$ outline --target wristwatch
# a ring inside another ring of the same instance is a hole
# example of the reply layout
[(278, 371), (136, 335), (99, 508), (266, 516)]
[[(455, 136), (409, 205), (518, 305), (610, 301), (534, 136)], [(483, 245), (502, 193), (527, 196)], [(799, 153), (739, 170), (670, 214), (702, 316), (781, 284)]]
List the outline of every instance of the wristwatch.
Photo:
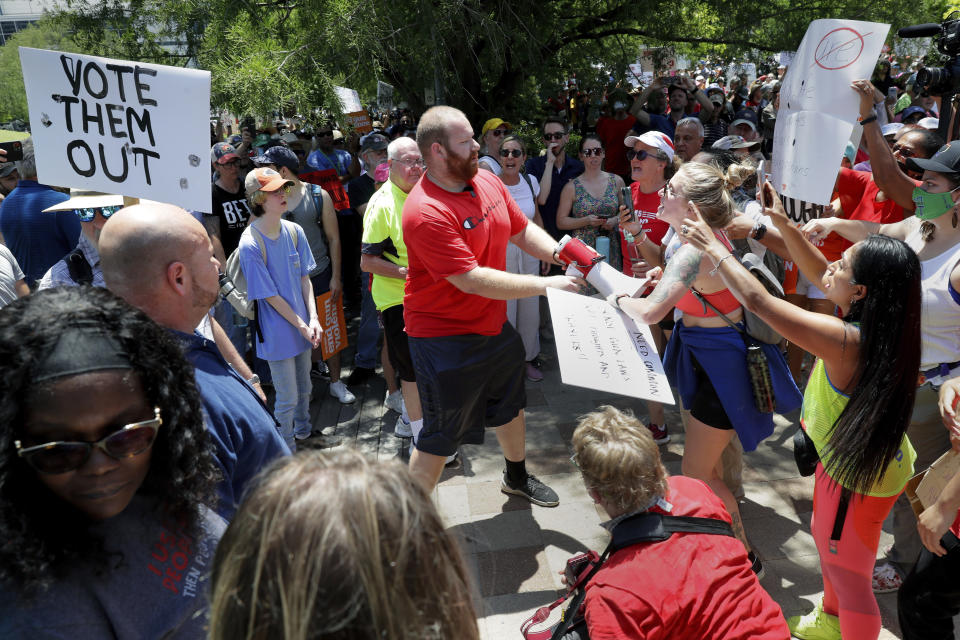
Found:
[(251, 386), (256, 385), (260, 383), (260, 379), (258, 375), (256, 374), (255, 373), (252, 377), (247, 380), (247, 381)]

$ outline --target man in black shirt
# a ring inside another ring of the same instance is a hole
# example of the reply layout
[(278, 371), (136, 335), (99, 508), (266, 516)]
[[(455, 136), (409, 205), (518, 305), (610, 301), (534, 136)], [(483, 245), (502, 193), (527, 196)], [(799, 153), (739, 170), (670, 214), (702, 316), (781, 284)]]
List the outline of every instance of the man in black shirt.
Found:
[(214, 144), (211, 153), (211, 162), (217, 176), (212, 187), (212, 207), (213, 211), (204, 215), (204, 225), (213, 243), (216, 257), (224, 265), (227, 257), (238, 247), (241, 234), (246, 227), (251, 212), (247, 203), (239, 170), (240, 159), (234, 147), (225, 141)]

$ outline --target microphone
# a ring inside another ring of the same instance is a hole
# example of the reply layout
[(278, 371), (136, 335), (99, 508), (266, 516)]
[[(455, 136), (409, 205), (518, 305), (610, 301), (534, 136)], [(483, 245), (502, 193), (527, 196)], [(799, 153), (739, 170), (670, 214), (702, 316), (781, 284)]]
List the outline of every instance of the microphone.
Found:
[(912, 38), (934, 36), (939, 35), (942, 29), (940, 24), (934, 23), (925, 23), (902, 28), (897, 31), (898, 37), (905, 38)]

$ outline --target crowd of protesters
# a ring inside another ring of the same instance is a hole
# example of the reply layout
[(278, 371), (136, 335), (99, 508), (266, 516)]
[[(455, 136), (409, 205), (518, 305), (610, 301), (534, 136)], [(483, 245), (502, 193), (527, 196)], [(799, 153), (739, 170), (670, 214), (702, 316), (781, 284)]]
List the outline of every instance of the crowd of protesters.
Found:
[[(882, 624), (874, 593), (896, 591), (903, 638), (951, 639), (960, 601), (951, 569), (960, 562), (960, 474), (917, 519), (903, 491), (909, 478), (960, 443), (955, 407), (960, 389), (960, 151), (938, 137), (938, 101), (883, 59), (872, 79), (855, 80), (863, 142), (844, 151), (830, 204), (800, 225), (756, 167), (770, 157), (785, 65), (751, 83), (706, 65), (685, 76), (657, 78), (633, 92), (611, 87), (593, 117), (590, 96), (580, 89), (561, 90), (531, 141), (498, 113), (473, 123), (453, 106), (390, 114), (364, 134), (342, 133), (331, 119), (308, 131), (280, 121), (259, 129), (251, 120), (211, 142), (211, 212), (38, 183), (31, 141), (17, 163), (0, 159), (0, 402), (0, 530), (1, 634), (5, 637), (479, 638), (467, 566), (429, 498), (445, 466), (492, 429), (504, 455), (500, 490), (546, 508), (561, 504), (557, 492), (526, 470), (525, 384), (543, 381), (541, 346), (552, 341), (542, 300), (548, 289), (596, 295), (579, 274), (567, 274), (557, 245), (566, 234), (587, 244), (625, 275), (651, 279), (635, 297), (616, 291), (607, 302), (650, 328), (685, 411), (682, 476), (667, 478), (657, 449), (671, 438), (662, 405), (649, 401), (645, 421), (608, 407), (583, 416), (570, 444), (590, 496), (609, 516), (612, 542), (586, 580), (575, 579), (585, 596), (579, 623), (592, 638), (877, 638)], [(820, 557), (825, 595), (809, 615), (786, 619), (760, 583), (764, 568), (740, 517), (742, 456), (773, 434), (773, 416), (801, 408), (798, 440), (814, 460), (812, 532)], [(358, 385), (379, 374), (386, 382), (385, 406), (397, 414), (394, 434), (411, 446), (408, 464), (372, 462), (322, 432), (309, 413), (315, 384), (342, 404), (354, 403)], [(319, 295), (359, 320), (354, 361), (323, 353)], [(693, 519), (662, 543), (634, 535), (649, 515), (669, 528), (677, 516)], [(765, 264), (786, 295), (775, 297), (739, 260)], [(877, 562), (881, 525), (892, 511), (895, 545)], [(770, 404), (758, 400), (754, 364), (763, 361)], [(758, 318), (783, 338), (759, 342), (750, 333)]]

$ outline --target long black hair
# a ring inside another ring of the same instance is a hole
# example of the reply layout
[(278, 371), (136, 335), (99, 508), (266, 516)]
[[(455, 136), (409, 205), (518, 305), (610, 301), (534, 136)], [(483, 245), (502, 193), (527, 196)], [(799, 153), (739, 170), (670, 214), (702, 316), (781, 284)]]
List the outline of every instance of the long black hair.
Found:
[(90, 519), (56, 496), (37, 477), (37, 473), (17, 456), (14, 444), (26, 419), (26, 399), (35, 391), (34, 372), (55, 346), (63, 328), (95, 323), (122, 346), (138, 376), (149, 404), (161, 408), (163, 423), (152, 448), (149, 472), (137, 494), (153, 496), (168, 513), (192, 528), (197, 524), (200, 504), (212, 504), (214, 483), (218, 476), (191, 365), (185, 359), (181, 348), (167, 331), (106, 289), (87, 287), (68, 287), (41, 291), (16, 301), (0, 310), (0, 582), (11, 582), (26, 592), (49, 583), (71, 566), (84, 561), (105, 562), (100, 540), (89, 533)]
[(852, 261), (853, 281), (868, 288), (866, 295), (852, 304), (845, 322), (860, 322), (861, 340), (854, 387), (849, 400), (833, 427), (822, 457), (827, 460), (826, 469), (831, 477), (842, 481), (843, 485), (859, 493), (866, 493), (880, 480), (899, 449), (912, 415), (920, 360), (921, 266), (916, 253), (902, 241), (881, 235), (870, 235), (858, 245)]

